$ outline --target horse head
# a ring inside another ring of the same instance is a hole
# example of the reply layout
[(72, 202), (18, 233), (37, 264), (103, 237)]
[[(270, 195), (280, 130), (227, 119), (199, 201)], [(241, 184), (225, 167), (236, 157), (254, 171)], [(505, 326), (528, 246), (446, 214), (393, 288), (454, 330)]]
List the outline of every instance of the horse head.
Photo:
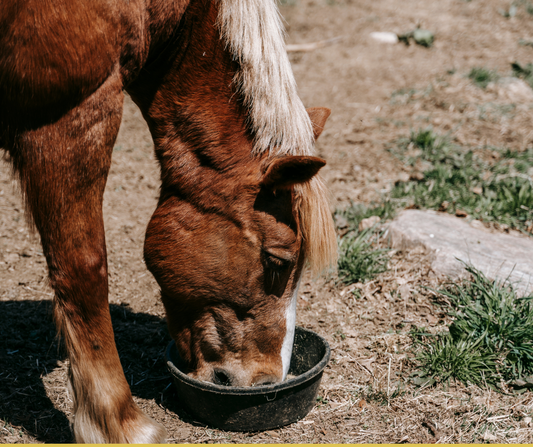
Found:
[[(194, 200), (183, 193), (186, 188), (163, 191), (159, 204), (148, 227), (145, 245), (145, 259), (148, 267), (160, 285), (170, 334), (174, 339), (180, 354), (188, 365), (190, 375), (200, 380), (234, 386), (249, 386), (280, 382), (287, 376), (293, 343), (298, 286), (309, 252), (305, 219), (312, 218), (304, 214), (308, 188), (326, 162), (318, 157), (293, 155), (275, 156), (251, 156), (247, 162), (224, 171), (223, 181), (210, 180), (200, 185)], [(329, 114), (328, 109), (315, 109), (310, 111), (317, 139)], [(206, 172), (204, 177), (217, 176)]]

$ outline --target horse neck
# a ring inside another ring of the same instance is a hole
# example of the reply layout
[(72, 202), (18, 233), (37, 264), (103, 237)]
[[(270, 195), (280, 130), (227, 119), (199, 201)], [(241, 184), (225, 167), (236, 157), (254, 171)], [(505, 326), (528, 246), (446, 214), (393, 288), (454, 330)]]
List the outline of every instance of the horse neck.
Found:
[(137, 80), (128, 89), (134, 100), (139, 106), (149, 125), (155, 145), (156, 154), (161, 166), (163, 192), (179, 190), (180, 195), (198, 195), (199, 191), (215, 189), (221, 194), (232, 186), (232, 182), (243, 181), (257, 171), (261, 157), (252, 157), (253, 140), (246, 126), (247, 112), (240, 102), (233, 81), (238, 66), (232, 59), (223, 42), (215, 25), (217, 14), (217, 1), (191, 3), (180, 21), (176, 34), (167, 45), (166, 54), (159, 53), (153, 62), (148, 56), (147, 65)]

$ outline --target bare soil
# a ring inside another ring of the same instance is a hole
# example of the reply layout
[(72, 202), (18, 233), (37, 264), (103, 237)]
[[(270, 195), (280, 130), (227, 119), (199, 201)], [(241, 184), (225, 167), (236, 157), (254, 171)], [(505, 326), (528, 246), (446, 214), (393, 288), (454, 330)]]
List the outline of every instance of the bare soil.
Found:
[[(144, 233), (158, 196), (159, 174), (148, 129), (135, 105), (126, 97), (123, 124), (116, 145), (104, 203), (110, 271), (110, 303), (119, 355), (136, 400), (143, 410), (167, 428), (170, 442), (212, 443), (217, 442), (277, 443), (444, 442), (533, 442), (533, 394), (504, 395), (458, 384), (447, 388), (416, 388), (407, 378), (416, 368), (410, 353), (409, 329), (414, 325), (436, 330), (448, 321), (425, 286), (436, 287), (443, 281), (431, 271), (427, 254), (420, 250), (393, 253), (388, 271), (367, 284), (345, 287), (329, 277), (315, 280), (306, 275), (298, 302), (298, 323), (325, 336), (332, 347), (332, 359), (325, 372), (317, 405), (305, 419), (284, 428), (258, 433), (236, 433), (217, 430), (197, 422), (178, 406), (162, 354), (169, 339), (156, 284), (141, 259)], [(323, 172), (332, 194), (332, 210), (353, 202), (370, 204), (397, 181), (409, 178), (413, 169), (403, 165), (386, 150), (399, 138), (408, 136), (411, 130), (430, 126), (463, 145), (482, 148), (491, 156), (491, 147), (505, 147), (522, 150), (533, 145), (533, 104), (527, 92), (511, 90), (503, 83), (490, 85), (485, 90), (473, 85), (466, 76), (472, 67), (487, 67), (509, 77), (511, 62), (533, 63), (533, 46), (519, 44), (519, 40), (533, 41), (533, 16), (526, 11), (527, 2), (518, 3), (517, 15), (507, 19), (500, 11), (508, 10), (511, 2), (498, 0), (405, 0), (401, 2), (390, 0), (287, 0), (281, 8), (287, 23), (288, 43), (302, 43), (344, 36), (340, 43), (308, 53), (291, 53), (291, 60), (305, 106), (328, 106), (334, 111), (318, 144), (318, 153), (329, 161)], [(22, 202), (7, 161), (0, 165), (0, 443), (72, 442), (70, 430), (71, 402), (65, 389), (67, 364), (57, 342), (51, 316), (51, 292), (46, 279), (46, 267), (38, 239), (25, 222)], [(433, 31), (437, 38), (432, 48), (379, 43), (368, 37), (372, 31), (408, 32), (419, 26)], [(359, 300), (352, 292), (354, 287), (361, 289)]]

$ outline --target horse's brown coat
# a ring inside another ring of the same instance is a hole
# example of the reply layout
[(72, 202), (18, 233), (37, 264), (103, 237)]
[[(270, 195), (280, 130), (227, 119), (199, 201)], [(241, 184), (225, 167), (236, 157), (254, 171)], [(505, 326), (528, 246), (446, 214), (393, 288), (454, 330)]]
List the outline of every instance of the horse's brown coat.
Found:
[[(161, 196), (147, 231), (145, 254), (147, 265), (160, 285), (170, 331), (182, 355), (189, 363), (191, 374), (203, 380), (227, 382), (244, 386), (282, 380), (280, 351), (286, 331), (285, 314), (306, 259), (300, 194), (295, 193), (294, 186), (307, 187), (325, 161), (311, 156), (270, 157), (266, 154), (253, 155), (255, 133), (248, 123), (248, 112), (232, 80), (240, 67), (219, 34), (217, 24), (218, 2), (115, 0), (4, 0), (0, 9), (0, 142), (7, 151), (20, 180), (27, 206), (41, 239), (49, 270), (50, 283), (55, 292), (55, 314), (58, 328), (65, 341), (70, 361), (70, 379), (75, 408), (74, 433), (78, 442), (161, 442), (165, 430), (142, 414), (133, 402), (115, 346), (107, 301), (108, 289), (106, 248), (102, 212), (102, 200), (114, 143), (121, 120), (123, 93), (125, 89), (139, 106), (150, 127), (161, 168)], [(315, 109), (310, 112), (317, 138), (329, 113)]]

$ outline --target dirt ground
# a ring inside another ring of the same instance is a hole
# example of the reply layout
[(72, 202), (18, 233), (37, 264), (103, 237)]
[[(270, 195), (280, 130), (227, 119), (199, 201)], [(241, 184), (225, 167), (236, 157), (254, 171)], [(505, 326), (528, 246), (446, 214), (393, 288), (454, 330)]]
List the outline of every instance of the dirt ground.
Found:
[[(298, 323), (325, 336), (332, 347), (332, 359), (325, 372), (317, 405), (305, 419), (284, 428), (258, 433), (232, 433), (209, 428), (191, 418), (178, 406), (162, 354), (168, 339), (157, 286), (141, 259), (144, 233), (158, 196), (158, 168), (154, 159), (150, 135), (137, 107), (126, 97), (123, 124), (116, 145), (104, 203), (110, 274), (110, 302), (118, 350), (135, 399), (143, 410), (167, 428), (170, 442), (212, 443), (217, 442), (260, 443), (533, 442), (533, 394), (502, 395), (472, 387), (417, 389), (406, 379), (415, 367), (409, 355), (410, 339), (407, 334), (413, 325), (436, 329), (447, 321), (423, 286), (437, 286), (441, 280), (430, 269), (427, 254), (420, 250), (393, 253), (389, 271), (361, 287), (361, 299), (333, 280), (305, 277), (298, 302)], [(290, 43), (302, 43), (343, 36), (341, 43), (306, 53), (291, 53), (291, 60), (305, 106), (328, 106), (334, 111), (318, 144), (318, 153), (329, 161), (323, 172), (331, 191), (333, 210), (353, 202), (369, 204), (399, 180), (409, 178), (411, 168), (401, 165), (387, 150), (398, 138), (408, 136), (411, 130), (429, 126), (463, 145), (482, 148), (499, 147), (522, 149), (533, 145), (533, 104), (528, 91), (509, 89), (504, 82), (480, 90), (465, 77), (473, 66), (495, 69), (503, 76), (510, 76), (512, 62), (533, 63), (533, 46), (521, 43), (533, 41), (533, 15), (528, 14), (528, 2), (519, 2), (515, 17), (503, 17), (512, 3), (499, 0), (379, 0), (286, 0), (282, 7)], [(71, 405), (65, 389), (67, 367), (56, 340), (50, 313), (52, 295), (46, 279), (46, 267), (38, 240), (25, 223), (20, 196), (6, 161), (0, 167), (0, 443), (72, 442), (69, 424)], [(379, 43), (368, 37), (372, 31), (408, 32), (419, 26), (434, 31), (436, 38), (433, 48)]]

